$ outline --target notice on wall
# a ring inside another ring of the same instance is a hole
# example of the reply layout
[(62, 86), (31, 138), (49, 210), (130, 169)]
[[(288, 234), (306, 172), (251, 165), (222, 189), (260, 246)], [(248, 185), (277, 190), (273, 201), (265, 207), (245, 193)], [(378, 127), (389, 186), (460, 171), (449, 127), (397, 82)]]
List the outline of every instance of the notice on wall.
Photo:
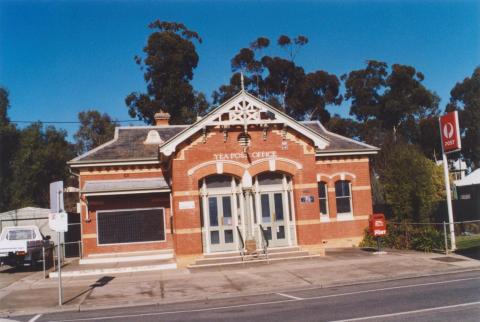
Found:
[(304, 196), (306, 195), (302, 196), (301, 197), (300, 199), (301, 203), (313, 203), (315, 200), (314, 196), (310, 195)]
[(195, 207), (195, 202), (193, 201), (182, 201), (180, 202), (179, 203), (179, 209), (181, 210), (190, 209), (194, 209)]

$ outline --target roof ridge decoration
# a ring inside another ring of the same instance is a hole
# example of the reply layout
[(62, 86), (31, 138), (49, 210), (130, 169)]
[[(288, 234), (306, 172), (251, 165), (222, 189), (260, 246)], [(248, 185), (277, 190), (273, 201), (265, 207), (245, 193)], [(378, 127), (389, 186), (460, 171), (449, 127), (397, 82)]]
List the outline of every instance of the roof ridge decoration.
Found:
[(213, 110), (204, 117), (193, 124), (170, 139), (160, 146), (160, 153), (169, 156), (173, 153), (178, 145), (185, 140), (196, 133), (208, 127), (220, 127), (227, 128), (231, 126), (243, 126), (246, 132), (248, 125), (256, 125), (265, 126), (269, 124), (283, 124), (306, 136), (313, 141), (316, 148), (321, 149), (325, 149), (329, 144), (329, 140), (305, 125), (295, 120), (283, 112), (247, 92), (243, 90)]

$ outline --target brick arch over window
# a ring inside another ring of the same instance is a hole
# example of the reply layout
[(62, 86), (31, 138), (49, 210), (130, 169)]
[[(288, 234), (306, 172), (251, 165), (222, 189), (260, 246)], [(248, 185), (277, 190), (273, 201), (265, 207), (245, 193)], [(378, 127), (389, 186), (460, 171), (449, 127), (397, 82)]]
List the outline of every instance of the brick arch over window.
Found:
[(246, 166), (239, 162), (227, 160), (220, 160), (216, 161), (210, 161), (199, 164), (193, 167), (187, 171), (187, 175), (191, 176), (197, 181), (207, 176), (215, 174), (219, 174), (232, 175), (236, 177), (241, 178), (245, 172)]
[(285, 158), (265, 158), (263, 159), (255, 160), (252, 164), (248, 169), (248, 170), (252, 177), (257, 175), (263, 172), (269, 172), (278, 171), (283, 172), (292, 176), (294, 176), (298, 170), (302, 170), (302, 165), (295, 161)]
[(330, 176), (331, 180), (334, 181), (342, 180), (355, 181), (356, 177), (356, 175), (348, 172), (338, 172), (331, 175)]

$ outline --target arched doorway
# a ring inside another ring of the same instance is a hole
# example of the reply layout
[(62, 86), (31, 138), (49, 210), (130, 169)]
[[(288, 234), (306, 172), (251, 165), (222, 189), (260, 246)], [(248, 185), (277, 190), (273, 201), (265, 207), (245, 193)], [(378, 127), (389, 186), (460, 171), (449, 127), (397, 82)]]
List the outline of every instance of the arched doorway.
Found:
[[(253, 190), (254, 197), (253, 200), (255, 213), (253, 218), (255, 226), (263, 228), (269, 241), (270, 247), (275, 247), (290, 246), (296, 244), (296, 238), (294, 222), (295, 222), (294, 213), (292, 206), (292, 182), (291, 177), (283, 173), (277, 172), (264, 172), (254, 177)], [(257, 241), (261, 241), (260, 230), (256, 228), (256, 234)]]
[(241, 189), (239, 180), (233, 176), (225, 175), (211, 175), (200, 180), (200, 192), (202, 208), (202, 236), (205, 253), (228, 251), (238, 250), (238, 241), (237, 226), (242, 225), (243, 220), (241, 215), (243, 207), (243, 201), (240, 197), (241, 193)]

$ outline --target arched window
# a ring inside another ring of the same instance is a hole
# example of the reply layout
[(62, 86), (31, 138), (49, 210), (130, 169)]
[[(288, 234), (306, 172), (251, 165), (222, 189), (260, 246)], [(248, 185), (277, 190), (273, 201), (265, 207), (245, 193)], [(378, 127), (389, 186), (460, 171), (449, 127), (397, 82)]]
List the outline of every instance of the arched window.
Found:
[(328, 190), (326, 182), (321, 181), (323, 182), (318, 182), (317, 187), (318, 185), (318, 195), (320, 208), (320, 212), (321, 216), (328, 216)]
[(336, 205), (337, 209), (337, 215), (352, 215), (352, 208), (351, 189), (351, 185), (349, 181), (345, 180), (340, 180), (335, 182)]

